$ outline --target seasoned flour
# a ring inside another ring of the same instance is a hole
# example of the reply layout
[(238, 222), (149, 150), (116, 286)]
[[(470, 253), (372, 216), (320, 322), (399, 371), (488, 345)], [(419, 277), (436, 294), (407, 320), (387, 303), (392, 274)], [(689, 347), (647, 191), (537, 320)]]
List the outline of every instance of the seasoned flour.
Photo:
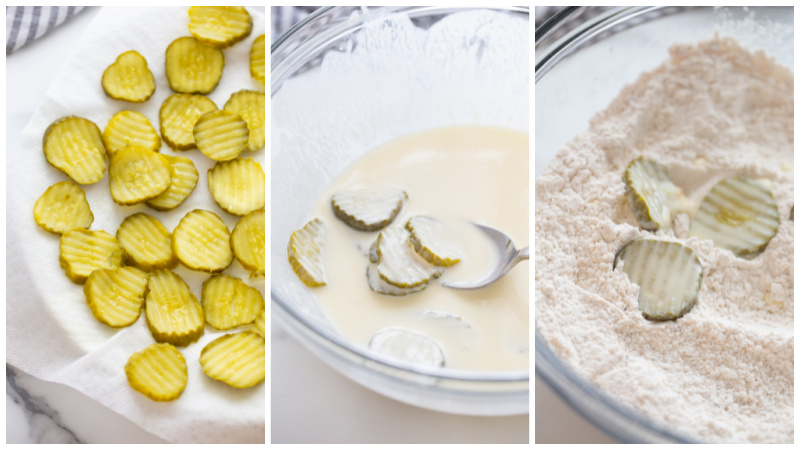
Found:
[[(536, 322), (541, 333), (565, 363), (613, 398), (688, 436), (711, 442), (793, 442), (793, 221), (789, 220), (793, 202), (793, 73), (761, 52), (751, 53), (732, 40), (717, 38), (694, 46), (673, 46), (669, 61), (625, 88), (606, 110), (593, 117), (590, 129), (566, 145), (536, 182)], [(704, 267), (704, 280), (695, 309), (676, 321), (658, 323), (645, 320), (637, 307), (638, 289), (619, 268), (612, 270), (615, 253), (631, 240), (649, 235), (668, 236), (667, 231), (649, 232), (640, 229), (626, 201), (622, 174), (630, 161), (641, 154), (663, 164), (675, 184), (697, 203), (721, 179), (736, 175), (766, 180), (775, 194), (781, 218), (780, 228), (763, 253), (748, 261), (696, 238), (685, 239), (686, 220), (674, 226), (681, 241), (693, 249)]]

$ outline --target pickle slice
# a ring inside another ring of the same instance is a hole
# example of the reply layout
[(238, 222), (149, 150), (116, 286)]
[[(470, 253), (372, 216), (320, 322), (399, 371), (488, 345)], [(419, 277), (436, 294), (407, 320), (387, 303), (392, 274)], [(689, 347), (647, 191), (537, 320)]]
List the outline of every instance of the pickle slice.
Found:
[(265, 35), (263, 34), (254, 39), (250, 54), (250, 66), (251, 76), (255, 79), (260, 81), (262, 85), (265, 85)]
[(627, 245), (620, 253), (619, 258), (624, 261), (623, 270), (631, 281), (639, 286), (638, 306), (644, 317), (651, 320), (662, 321), (678, 319), (690, 311), (696, 303), (702, 283), (703, 267), (691, 249), (680, 243), (650, 239), (638, 239)]
[(332, 195), (331, 202), (334, 213), (338, 218), (354, 229), (362, 231), (377, 231), (389, 225), (398, 215), (408, 197), (405, 191), (392, 187), (380, 187), (376, 188), (362, 188), (347, 190)]
[(371, 290), (380, 294), (395, 296), (403, 296), (419, 292), (423, 290), (428, 286), (427, 282), (421, 284), (417, 286), (409, 288), (401, 288), (386, 282), (379, 276), (376, 264), (369, 264), (366, 271), (368, 284)]
[(378, 257), (377, 271), (380, 278), (388, 283), (401, 288), (413, 288), (425, 284), (438, 277), (444, 272), (441, 268), (431, 265), (417, 255), (409, 242), (409, 233), (404, 227), (394, 226), (381, 231), (378, 237), (376, 250)]
[(120, 54), (117, 58), (103, 73), (101, 83), (106, 94), (114, 99), (137, 103), (143, 102), (149, 99), (155, 91), (156, 86), (153, 74), (149, 69), (145, 58), (134, 50)]
[(163, 192), (157, 196), (146, 201), (147, 205), (159, 211), (165, 211), (173, 209), (180, 205), (194, 190), (199, 178), (199, 174), (194, 164), (189, 158), (167, 155), (163, 155), (169, 163), (169, 169), (171, 178), (169, 187)]
[(226, 225), (215, 213), (206, 210), (196, 209), (186, 214), (173, 231), (172, 242), (173, 252), (183, 265), (190, 269), (211, 273), (221, 272), (230, 265), (233, 259), (233, 255), (230, 245), (230, 234)]
[(204, 282), (202, 290), (202, 303), (206, 322), (217, 330), (227, 330), (235, 327), (252, 323), (260, 311), (264, 310), (265, 306), (263, 298), (258, 290), (245, 284), (241, 279), (222, 274), (213, 276)]
[(237, 114), (246, 121), (249, 132), (247, 144), (245, 149), (249, 151), (256, 151), (265, 147), (265, 93), (248, 90), (242, 90), (232, 94), (228, 101), (224, 105), (223, 109), (230, 112)]
[(325, 286), (327, 282), (324, 260), (324, 249), (327, 236), (327, 228), (324, 222), (318, 218), (315, 218), (291, 234), (287, 250), (289, 261), (294, 271), (303, 283), (310, 287)]
[(418, 254), (431, 264), (438, 266), (448, 267), (460, 262), (461, 253), (460, 249), (447, 238), (449, 232), (446, 226), (441, 222), (432, 218), (424, 216), (417, 216), (409, 219), (406, 224), (406, 228), (410, 233), (409, 240)]
[(434, 340), (422, 334), (417, 332), (396, 327), (381, 330), (370, 339), (369, 345), (370, 349), (383, 354), (414, 363), (432, 366), (445, 366), (445, 356), (442, 347)]
[(188, 378), (187, 366), (184, 357), (173, 345), (156, 343), (140, 351), (135, 353), (130, 357), (125, 366), (125, 371), (130, 387), (154, 401), (164, 402), (174, 400), (180, 397), (185, 388)]
[(125, 327), (134, 323), (140, 315), (144, 302), (144, 298), (148, 284), (148, 274), (134, 267), (122, 267), (116, 270), (108, 269), (100, 269), (93, 271), (87, 280), (83, 288), (86, 301), (96, 319), (102, 323), (115, 328)]
[(265, 336), (265, 310), (266, 309), (262, 308), (253, 324), (253, 330), (259, 333), (262, 337)]
[(113, 116), (109, 121), (102, 135), (103, 142), (107, 153), (110, 156), (118, 150), (130, 145), (135, 145), (155, 152), (159, 150), (161, 146), (161, 140), (153, 127), (147, 117), (140, 113), (133, 111), (121, 111)]
[(231, 233), (231, 248), (235, 257), (243, 267), (251, 272), (250, 278), (265, 277), (265, 210), (261, 209), (250, 213), (240, 219)]
[(685, 199), (681, 190), (671, 182), (665, 169), (655, 162), (642, 156), (632, 160), (628, 166), (623, 177), (625, 184), (628, 203), (637, 221), (643, 229), (653, 231), (669, 227), (675, 213), (680, 210)]
[(243, 152), (249, 137), (249, 132), (246, 121), (237, 114), (223, 110), (218, 110), (206, 113), (198, 119), (193, 130), (194, 138), (197, 148), (204, 154), (215, 161), (228, 161), (234, 159)]
[(122, 264), (124, 256), (124, 251), (117, 239), (104, 231), (100, 230), (89, 230), (81, 228), (77, 228), (66, 232), (62, 236), (60, 242), (60, 254), (59, 259), (61, 267), (65, 269), (66, 275), (70, 280), (78, 284), (83, 284), (94, 270), (101, 269), (118, 269)]
[(215, 89), (222, 75), (225, 59), (222, 50), (204, 44), (192, 37), (185, 36), (174, 40), (166, 50), (166, 75), (171, 89), (176, 92), (191, 94), (208, 94)]
[(149, 280), (149, 291), (146, 296), (145, 303), (145, 314), (149, 328), (153, 337), (157, 342), (170, 344), (178, 346), (186, 346), (198, 340), (204, 333), (204, 320), (203, 309), (183, 279), (169, 269), (160, 269), (150, 273)]
[(723, 180), (715, 185), (702, 201), (695, 215), (692, 219), (689, 234), (702, 239), (711, 239), (715, 247), (729, 250), (739, 257), (752, 257), (763, 251), (777, 232), (780, 220), (777, 204), (770, 189), (758, 181), (742, 177), (734, 177)]
[(252, 26), (252, 18), (244, 7), (238, 6), (191, 6), (188, 11), (190, 21), (188, 27), (191, 34), (198, 40), (207, 45), (218, 48), (226, 48), (244, 39), (251, 34)]
[(43, 147), (46, 159), (50, 164), (67, 175), (78, 184), (92, 184), (103, 178), (106, 170), (106, 153), (99, 128), (92, 122), (82, 117), (69, 116), (54, 121), (47, 129), (44, 134)]
[(201, 352), (200, 364), (204, 372), (211, 378), (225, 383), (235, 388), (248, 388), (263, 382), (265, 378), (265, 337), (254, 331), (249, 330), (240, 333), (228, 334), (216, 339), (208, 344)]
[(93, 215), (82, 188), (71, 181), (63, 181), (50, 186), (35, 203), (34, 210), (34, 217), (37, 224), (45, 230), (52, 233), (61, 234), (76, 228), (89, 228), (93, 222)]
[(213, 199), (223, 210), (231, 214), (242, 216), (265, 207), (265, 174), (260, 164), (251, 158), (215, 163), (214, 167), (208, 171), (208, 188)]
[(110, 190), (112, 198), (119, 205), (132, 205), (156, 197), (165, 191), (171, 185), (170, 165), (168, 160), (162, 155), (138, 146), (129, 146), (115, 152), (111, 157), (109, 166)]
[(186, 94), (173, 94), (165, 100), (160, 109), (159, 115), (161, 135), (165, 142), (172, 148), (178, 150), (188, 150), (196, 147), (193, 130), (198, 119), (205, 113), (217, 110), (217, 106), (213, 101), (202, 95)]
[(179, 263), (172, 250), (170, 233), (157, 219), (145, 213), (136, 213), (124, 219), (117, 231), (116, 236), (126, 253), (126, 262), (131, 265), (143, 270), (149, 271), (157, 269), (173, 268)]

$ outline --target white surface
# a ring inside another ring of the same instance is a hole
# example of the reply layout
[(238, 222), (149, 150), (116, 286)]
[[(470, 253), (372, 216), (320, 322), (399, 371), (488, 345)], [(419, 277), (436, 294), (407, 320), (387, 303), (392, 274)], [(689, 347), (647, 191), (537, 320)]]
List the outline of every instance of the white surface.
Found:
[(612, 444), (618, 442), (596, 427), (573, 409), (545, 382), (540, 377), (536, 376), (535, 383), (535, 444)]

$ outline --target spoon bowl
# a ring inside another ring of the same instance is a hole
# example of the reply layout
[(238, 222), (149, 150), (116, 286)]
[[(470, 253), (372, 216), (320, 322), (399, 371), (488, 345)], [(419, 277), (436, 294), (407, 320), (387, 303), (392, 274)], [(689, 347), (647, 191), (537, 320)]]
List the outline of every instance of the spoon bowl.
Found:
[(481, 279), (473, 281), (443, 282), (441, 286), (457, 289), (471, 290), (478, 289), (489, 286), (500, 279), (514, 267), (520, 261), (529, 259), (529, 247), (527, 246), (521, 249), (517, 249), (511, 239), (504, 233), (494, 228), (478, 224), (473, 224), (489, 237), (495, 247), (500, 255), (499, 263), (496, 268)]

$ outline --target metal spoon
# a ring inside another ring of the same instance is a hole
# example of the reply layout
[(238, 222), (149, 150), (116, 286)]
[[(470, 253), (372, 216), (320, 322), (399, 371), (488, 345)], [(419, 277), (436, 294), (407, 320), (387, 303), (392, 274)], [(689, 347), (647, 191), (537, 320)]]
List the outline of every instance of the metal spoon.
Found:
[(485, 287), (497, 281), (515, 266), (518, 262), (529, 259), (529, 246), (518, 250), (508, 236), (504, 233), (494, 228), (478, 224), (473, 224), (488, 236), (497, 249), (501, 256), (499, 264), (493, 271), (483, 278), (479, 280), (470, 282), (448, 282), (442, 283), (442, 286), (457, 289), (477, 289)]

